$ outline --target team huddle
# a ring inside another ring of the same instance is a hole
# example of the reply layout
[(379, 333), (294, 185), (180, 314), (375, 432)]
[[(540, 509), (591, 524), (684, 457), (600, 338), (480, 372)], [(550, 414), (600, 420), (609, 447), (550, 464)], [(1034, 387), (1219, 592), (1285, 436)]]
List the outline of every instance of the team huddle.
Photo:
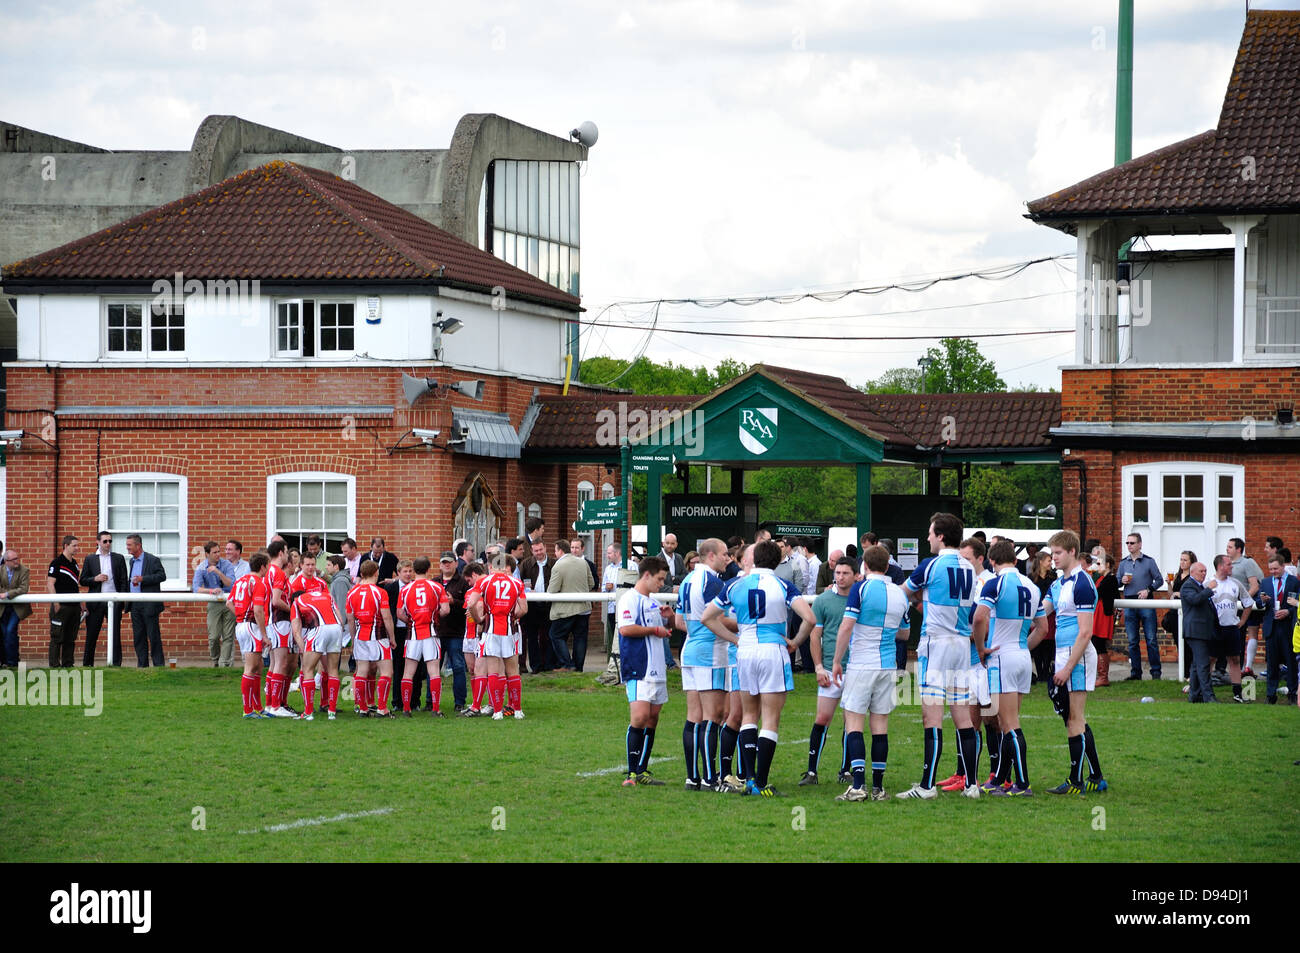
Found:
[[(236, 581), (227, 600), (236, 618), (236, 637), (245, 663), (241, 685), (244, 719), (287, 717), (314, 721), (317, 688), (329, 720), (335, 720), (340, 690), (339, 660), (342, 649), (350, 644), (357, 667), (354, 685), (355, 712), (363, 717), (396, 717), (389, 706), (394, 677), (394, 612), (408, 628), (399, 688), (403, 715), (411, 718), (413, 685), (420, 665), (426, 666), (432, 715), (441, 718), (441, 650), (436, 621), (449, 614), (452, 602), (441, 582), (431, 576), (432, 560), (422, 556), (410, 563), (413, 577), (402, 586), (394, 607), (387, 593), (377, 585), (379, 565), (371, 560), (360, 564), (357, 584), (349, 590), (341, 614), (313, 560), (303, 560), (301, 571), (290, 579), (285, 572), (289, 557), (286, 544), (278, 539), (249, 560), (250, 572)], [(466, 627), (463, 645), (472, 687), (472, 703), (462, 714), (468, 717), (486, 716), (485, 696), (494, 720), (524, 717), (518, 660), (520, 633), (518, 621), (527, 609), (524, 585), (511, 574), (516, 563), (510, 555), (498, 554), (491, 560), (491, 570), (479, 563), (467, 564)], [(294, 664), (299, 661), (299, 686), (306, 704), (300, 715), (286, 705)], [(265, 677), (266, 705), (262, 704), (263, 655), (269, 649), (270, 665)]]
[[(1019, 724), (1020, 699), (1029, 693), (1033, 668), (1030, 652), (1047, 633), (1046, 615), (1056, 614), (1056, 655), (1050, 696), (1065, 724), (1070, 757), (1069, 776), (1051, 794), (1080, 794), (1107, 790), (1084, 707), (1096, 680), (1096, 652), (1089, 639), (1097, 591), (1079, 559), (1080, 539), (1066, 530), (1048, 540), (1060, 576), (1046, 597), (1017, 568), (1014, 544), (1002, 539), (987, 552), (994, 569), (984, 572), (982, 541), (962, 539), (962, 522), (951, 514), (935, 513), (928, 529), (932, 553), (900, 585), (890, 579), (890, 551), (875, 544), (864, 551), (861, 566), (843, 558), (834, 566), (833, 583), (810, 604), (797, 589), (773, 573), (782, 558), (780, 548), (768, 539), (744, 549), (741, 575), (723, 582), (728, 553), (719, 539), (699, 543), (699, 563), (681, 584), (675, 609), (655, 602), (668, 568), (660, 558), (642, 560), (637, 585), (618, 601), (617, 623), (630, 711), (625, 786), (662, 785), (648, 770), (654, 735), (667, 693), (665, 648), (670, 622), (687, 633), (680, 657), (688, 711), (683, 731), (687, 789), (780, 797), (769, 781), (785, 699), (794, 686), (790, 656), (805, 639), (811, 639), (818, 684), (818, 716), (810, 743), (810, 767), (799, 784), (817, 784), (816, 766), (835, 705), (843, 709), (845, 729), (840, 780), (849, 784), (838, 801), (885, 801), (889, 715), (899, 703), (900, 662), (896, 639), (907, 634), (910, 610), (922, 612), (917, 670), (924, 734), (921, 780), (895, 796), (904, 800), (933, 800), (940, 788), (970, 797), (1032, 797), (1025, 738)], [(945, 705), (957, 729), (957, 771), (945, 781), (937, 779)], [(990, 773), (980, 784), (981, 721), (989, 739)]]

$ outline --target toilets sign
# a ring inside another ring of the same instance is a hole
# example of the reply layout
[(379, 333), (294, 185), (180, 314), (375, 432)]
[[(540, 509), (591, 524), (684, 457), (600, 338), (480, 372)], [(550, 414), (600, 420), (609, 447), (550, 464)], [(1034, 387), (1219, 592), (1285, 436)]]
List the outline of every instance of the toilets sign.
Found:
[(760, 455), (768, 451), (775, 445), (777, 437), (778, 407), (766, 408), (740, 408), (739, 413), (739, 440), (743, 448), (752, 454)]

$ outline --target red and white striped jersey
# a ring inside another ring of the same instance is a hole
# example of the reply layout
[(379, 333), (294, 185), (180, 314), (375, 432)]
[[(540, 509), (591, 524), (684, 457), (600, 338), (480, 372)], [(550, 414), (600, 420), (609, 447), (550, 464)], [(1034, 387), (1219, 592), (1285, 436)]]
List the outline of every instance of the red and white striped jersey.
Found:
[(356, 637), (358, 641), (382, 640), (387, 638), (387, 632), (383, 625), (381, 611), (389, 607), (387, 594), (375, 584), (364, 583), (359, 584), (349, 591), (345, 606), (346, 612), (357, 621), (357, 632)]
[(270, 591), (264, 577), (249, 573), (234, 582), (229, 599), (238, 623), (256, 623), (254, 608), (259, 605), (264, 609), (269, 605)]
[(411, 632), (408, 638), (423, 639), (432, 637), (434, 633), (434, 620), (437, 616), (441, 603), (447, 600), (445, 591), (440, 583), (417, 578), (401, 591), (400, 606), (404, 608), (410, 619)]
[(301, 593), (294, 601), (291, 608), (292, 618), (300, 618), (300, 606), (308, 606), (315, 611), (320, 620), (320, 625), (338, 625), (340, 622), (334, 602), (327, 588), (321, 589), (312, 588)]
[(299, 593), (309, 591), (323, 591), (328, 592), (328, 583), (318, 575), (309, 578), (300, 571), (289, 580), (289, 596), (291, 600)]
[(517, 602), (526, 602), (525, 589), (521, 581), (503, 572), (494, 572), (478, 582), (475, 589), (480, 592), (485, 616), (485, 624), (482, 635), (495, 635), (504, 636), (510, 634), (511, 613)]
[[(268, 564), (265, 578), (268, 589), (267, 607), (271, 607), (272, 603), (271, 593), (277, 590), (281, 591), (287, 604), (291, 596), (289, 580), (284, 570), (273, 564)], [(269, 620), (277, 622), (289, 621), (289, 611), (276, 608), (271, 608), (269, 614)]]

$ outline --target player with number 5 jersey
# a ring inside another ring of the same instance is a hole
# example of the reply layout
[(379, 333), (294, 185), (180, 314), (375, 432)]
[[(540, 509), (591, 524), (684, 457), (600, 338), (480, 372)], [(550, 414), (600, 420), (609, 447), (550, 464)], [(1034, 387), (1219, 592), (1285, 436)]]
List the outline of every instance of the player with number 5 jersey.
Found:
[(426, 664), (432, 717), (444, 717), (440, 710), (441, 683), (440, 666), (440, 642), (434, 631), (434, 619), (446, 616), (450, 610), (450, 602), (441, 583), (429, 579), (432, 561), (424, 555), (413, 560), (412, 568), (417, 578), (400, 591), (398, 617), (408, 622), (410, 627), (405, 644), (405, 662), (401, 685), (401, 694), (404, 717), (412, 717), (411, 706), (415, 674), (421, 661)]

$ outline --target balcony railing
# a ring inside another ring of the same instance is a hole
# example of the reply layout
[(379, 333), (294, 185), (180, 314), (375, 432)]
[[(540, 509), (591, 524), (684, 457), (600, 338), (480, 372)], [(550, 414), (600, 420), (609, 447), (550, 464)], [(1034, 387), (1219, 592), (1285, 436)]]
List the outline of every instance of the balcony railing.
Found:
[(1300, 297), (1290, 296), (1261, 296), (1257, 299), (1256, 334), (1251, 351), (1254, 356), (1300, 356)]

